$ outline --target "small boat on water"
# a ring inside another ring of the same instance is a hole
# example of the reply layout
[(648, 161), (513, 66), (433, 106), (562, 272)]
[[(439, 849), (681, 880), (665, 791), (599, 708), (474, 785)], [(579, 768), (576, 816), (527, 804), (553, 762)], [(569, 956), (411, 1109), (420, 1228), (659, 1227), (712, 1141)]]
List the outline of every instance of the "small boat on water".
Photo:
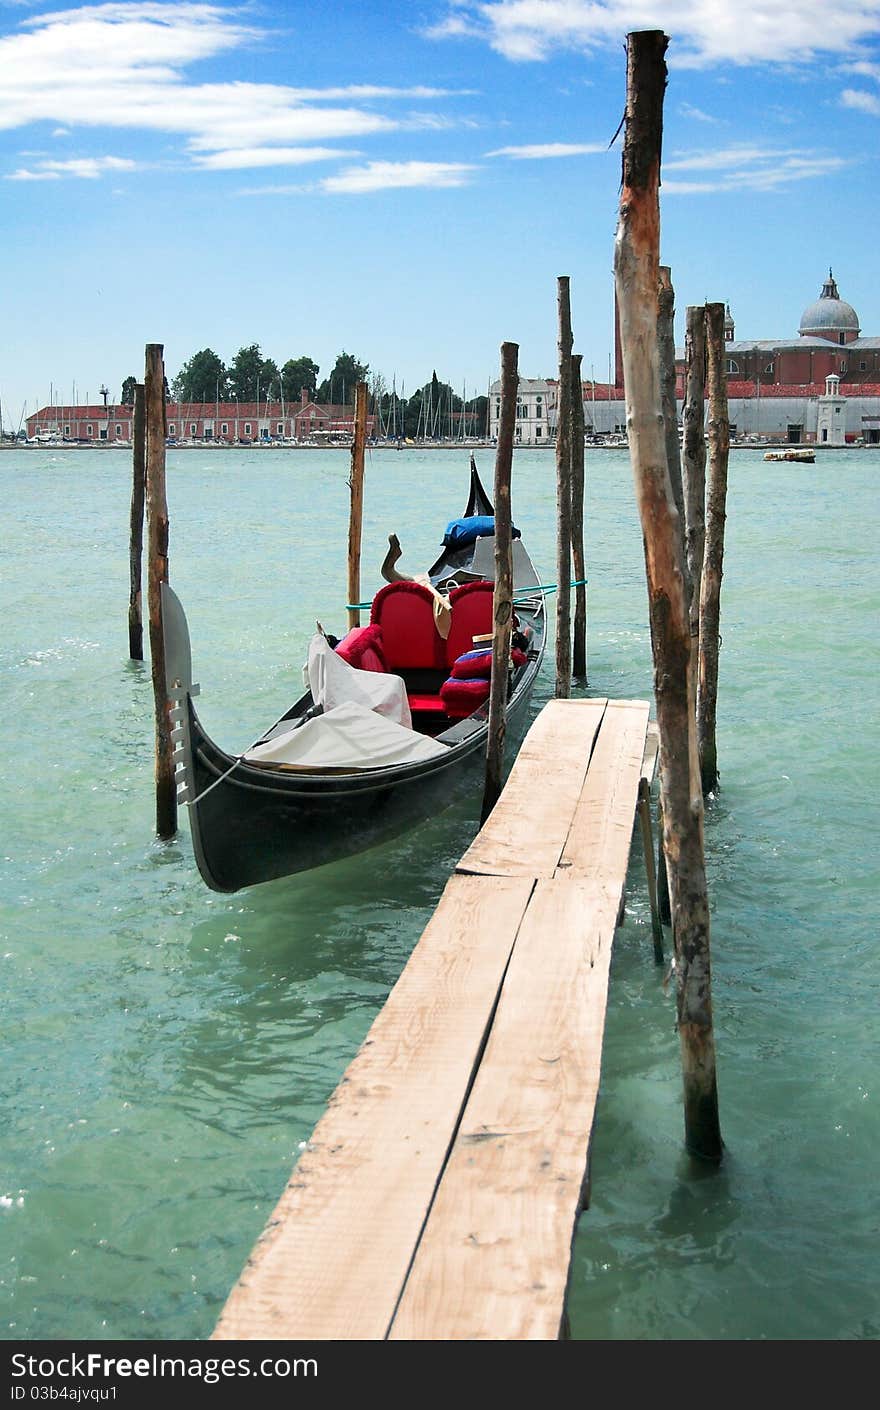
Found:
[(782, 461), (809, 464), (815, 463), (815, 452), (810, 449), (793, 449), (789, 450), (768, 451), (763, 457), (764, 461)]
[[(469, 785), (479, 788), (486, 754), (494, 579), (494, 512), (471, 457), (470, 495), (462, 518), (448, 522), (440, 555), (423, 577), (408, 580), (394, 570), (396, 537), (382, 571), (390, 579), (370, 603), (370, 624), (353, 629), (340, 641), (319, 629), (311, 641), (307, 668), (308, 690), (240, 756), (225, 752), (206, 732), (195, 709), (189, 632), (183, 607), (167, 583), (162, 588), (168, 694), (171, 702), (179, 802), (187, 804), (197, 866), (208, 887), (227, 892), (304, 871), (367, 849), (442, 811)], [(546, 619), (543, 589), (521, 539), (514, 530), (513, 557), (515, 625), (509, 677), (507, 736), (512, 742), (522, 737), (527, 723), (527, 705), (544, 653)]]

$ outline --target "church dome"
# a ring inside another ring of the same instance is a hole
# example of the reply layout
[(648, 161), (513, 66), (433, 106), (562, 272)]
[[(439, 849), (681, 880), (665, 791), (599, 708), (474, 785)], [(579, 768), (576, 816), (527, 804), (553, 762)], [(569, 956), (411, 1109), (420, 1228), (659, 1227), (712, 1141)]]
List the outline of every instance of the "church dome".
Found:
[(838, 289), (831, 270), (823, 286), (819, 299), (808, 306), (804, 311), (800, 321), (799, 330), (801, 336), (815, 335), (822, 337), (831, 337), (836, 339), (836, 335), (849, 333), (857, 337), (860, 330), (859, 319), (853, 307), (839, 297)]

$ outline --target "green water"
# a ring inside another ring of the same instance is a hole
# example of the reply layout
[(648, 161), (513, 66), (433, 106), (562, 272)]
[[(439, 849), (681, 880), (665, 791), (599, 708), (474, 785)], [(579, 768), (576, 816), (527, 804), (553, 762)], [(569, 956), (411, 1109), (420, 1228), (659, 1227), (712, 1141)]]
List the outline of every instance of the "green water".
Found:
[[(124, 452), (29, 451), (0, 455), (6, 526), (0, 560), (3, 832), (0, 918), (3, 995), (0, 1182), (0, 1321), (5, 1339), (205, 1339), (322, 1108), (396, 978), (476, 824), (476, 803), (463, 803), (403, 840), (338, 866), (226, 898), (207, 892), (195, 872), (187, 828), (167, 847), (153, 841), (152, 696), (148, 669), (127, 661), (129, 458)], [(653, 964), (643, 863), (634, 848), (626, 921), (616, 939), (593, 1161), (593, 1201), (577, 1236), (569, 1310), (575, 1339), (876, 1339), (880, 1330), (876, 1156), (878, 1148), (877, 746), (878, 452), (825, 452), (813, 467), (764, 463), (759, 453), (737, 452), (731, 462), (719, 710), (720, 792), (707, 811), (720, 1105), (727, 1155), (720, 1173), (695, 1169), (684, 1156), (674, 998)], [(348, 456), (343, 452), (170, 453), (171, 578), (189, 614), (204, 722), (221, 743), (240, 750), (293, 699), (316, 617), (330, 630), (343, 627)], [(626, 453), (590, 452), (588, 462), (589, 652), (591, 693), (648, 697), (651, 687), (642, 550)], [(376, 452), (367, 462), (363, 592), (375, 589), (390, 530), (404, 545), (403, 571), (419, 571), (435, 554), (446, 520), (464, 508), (466, 454)], [(553, 580), (555, 473), (551, 455), (517, 453), (513, 507), (544, 581)], [(551, 694), (551, 650), (533, 709)]]

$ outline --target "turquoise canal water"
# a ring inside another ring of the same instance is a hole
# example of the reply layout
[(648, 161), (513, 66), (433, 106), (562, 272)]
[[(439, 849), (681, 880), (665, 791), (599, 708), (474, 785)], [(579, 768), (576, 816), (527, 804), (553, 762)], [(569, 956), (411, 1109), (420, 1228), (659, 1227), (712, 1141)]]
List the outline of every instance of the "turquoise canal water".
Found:
[[(228, 897), (211, 894), (196, 875), (187, 828), (171, 846), (153, 841), (151, 685), (147, 668), (127, 661), (129, 458), (125, 452), (24, 451), (0, 455), (6, 526), (2, 551), (2, 749), (4, 824), (0, 910), (3, 1006), (0, 1321), (5, 1339), (205, 1339), (328, 1098), (396, 978), (476, 825), (476, 800), (460, 804), (403, 840), (325, 870)], [(695, 1168), (684, 1155), (674, 1000), (653, 963), (643, 862), (634, 847), (626, 921), (615, 941), (602, 1082), (593, 1149), (593, 1201), (576, 1238), (569, 1311), (575, 1339), (876, 1339), (880, 1330), (878, 1206), (877, 674), (879, 453), (824, 452), (813, 467), (764, 463), (759, 453), (735, 452), (731, 462), (719, 710), (720, 791), (706, 813), (720, 1099), (726, 1158), (720, 1172)], [(219, 741), (238, 751), (299, 691), (300, 668), (316, 618), (337, 631), (344, 622), (348, 454), (257, 450), (170, 453), (171, 576), (190, 616), (203, 719)], [(651, 683), (642, 547), (626, 453), (589, 452), (590, 692), (615, 697), (649, 696)], [(404, 571), (426, 566), (467, 493), (467, 454), (410, 450), (367, 459), (363, 592), (375, 589), (390, 530), (401, 536)], [(513, 509), (545, 582), (554, 578), (554, 469), (551, 455), (517, 453)], [(551, 650), (533, 709), (551, 694)]]

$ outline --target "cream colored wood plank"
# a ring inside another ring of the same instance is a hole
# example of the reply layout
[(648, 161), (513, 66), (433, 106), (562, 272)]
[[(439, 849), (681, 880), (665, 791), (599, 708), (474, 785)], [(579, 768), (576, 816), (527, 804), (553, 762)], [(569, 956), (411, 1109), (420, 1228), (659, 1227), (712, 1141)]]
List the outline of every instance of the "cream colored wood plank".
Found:
[(637, 802), (649, 709), (648, 703), (639, 701), (609, 702), (596, 743), (585, 783), (576, 807), (568, 837), (555, 875), (561, 877), (602, 880), (622, 887), (626, 874)]
[(458, 864), (457, 871), (470, 874), (552, 876), (563, 850), (589, 763), (594, 740), (606, 707), (606, 699), (588, 700), (554, 700), (547, 703), (526, 735), (501, 795), (488, 820)]
[(389, 1337), (410, 1340), (554, 1339), (558, 1337), (599, 1083), (610, 958), (618, 896), (595, 882), (538, 881), (516, 943), (491, 1034)]
[(655, 776), (659, 751), (659, 727), (656, 721), (648, 721), (647, 731), (642, 763), (641, 776), (651, 785)]
[(234, 1340), (310, 1339), (367, 1340), (385, 1336), (445, 1160), (485, 1038), (508, 958), (532, 889), (530, 879), (453, 877), (401, 976), (338, 1087), (221, 1316), (212, 1338)]

